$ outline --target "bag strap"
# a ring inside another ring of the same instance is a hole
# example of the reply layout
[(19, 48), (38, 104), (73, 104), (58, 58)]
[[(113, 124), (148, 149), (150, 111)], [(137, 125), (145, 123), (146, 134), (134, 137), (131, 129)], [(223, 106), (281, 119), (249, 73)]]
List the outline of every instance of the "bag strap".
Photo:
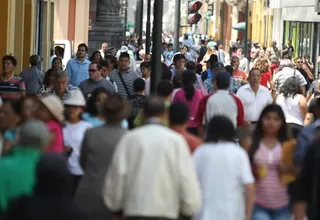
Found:
[(128, 99), (130, 96), (130, 94), (127, 86), (123, 78), (122, 74), (118, 71), (118, 74), (121, 81), (124, 87), (127, 94)]

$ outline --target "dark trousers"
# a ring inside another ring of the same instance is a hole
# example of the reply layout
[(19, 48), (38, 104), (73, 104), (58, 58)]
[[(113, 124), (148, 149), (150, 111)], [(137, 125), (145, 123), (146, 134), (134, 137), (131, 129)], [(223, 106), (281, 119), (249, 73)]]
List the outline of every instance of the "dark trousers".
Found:
[(72, 175), (72, 180), (71, 191), (71, 195), (73, 199), (75, 195), (79, 184), (82, 178), (82, 175)]
[(303, 126), (293, 123), (287, 123), (288, 126), (290, 130), (293, 137), (293, 138), (297, 138), (300, 133), (300, 132), (303, 127)]

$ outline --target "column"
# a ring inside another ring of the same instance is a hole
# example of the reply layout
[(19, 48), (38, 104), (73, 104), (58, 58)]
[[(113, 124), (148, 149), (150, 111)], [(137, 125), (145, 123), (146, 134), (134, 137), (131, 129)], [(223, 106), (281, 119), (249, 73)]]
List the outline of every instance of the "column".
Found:
[(13, 54), (17, 60), (16, 74), (18, 74), (22, 71), (23, 67), (23, 58), (24, 38), (24, 15), (25, 9), (24, 11), (25, 4), (25, 0), (20, 0), (22, 1), (16, 2), (15, 12), (14, 41), (14, 54)]
[(89, 53), (95, 50), (100, 49), (102, 43), (107, 42), (110, 47), (114, 47), (118, 50), (120, 48), (122, 43), (124, 31), (123, 25), (121, 23), (120, 11), (121, 7), (120, 0), (97, 0), (97, 12), (95, 24), (93, 26), (92, 31), (89, 32)]
[(1, 56), (5, 55), (7, 52), (7, 42), (6, 44), (8, 37), (8, 29), (9, 11), (9, 0), (1, 0), (0, 2), (0, 6), (1, 10), (0, 17), (1, 22), (0, 23), (0, 30), (2, 30), (2, 34), (0, 34), (0, 42), (2, 42), (0, 45), (0, 52)]

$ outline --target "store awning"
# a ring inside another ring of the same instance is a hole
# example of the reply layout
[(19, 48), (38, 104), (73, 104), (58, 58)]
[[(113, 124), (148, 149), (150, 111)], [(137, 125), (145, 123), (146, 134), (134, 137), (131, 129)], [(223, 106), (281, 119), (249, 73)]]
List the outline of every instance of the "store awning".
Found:
[(233, 26), (232, 28), (239, 31), (243, 31), (246, 30), (246, 23), (244, 22), (239, 22), (239, 23)]

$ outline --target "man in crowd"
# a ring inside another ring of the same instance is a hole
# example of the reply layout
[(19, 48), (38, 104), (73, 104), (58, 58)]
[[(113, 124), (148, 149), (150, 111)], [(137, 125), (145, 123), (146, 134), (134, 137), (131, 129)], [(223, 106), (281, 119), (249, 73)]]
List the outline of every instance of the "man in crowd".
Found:
[(280, 71), (273, 76), (274, 86), (273, 95), (275, 98), (276, 94), (280, 94), (280, 90), (286, 80), (291, 77), (295, 77), (300, 81), (300, 85), (302, 94), (305, 94), (305, 87), (307, 84), (306, 80), (302, 74), (297, 70), (293, 68), (292, 62), (288, 59), (284, 59), (280, 61), (280, 67), (281, 71)]
[(89, 78), (88, 70), (91, 62), (85, 58), (88, 51), (88, 48), (86, 44), (82, 43), (83, 44), (79, 44), (78, 48), (77, 55), (74, 59), (69, 60), (67, 64), (66, 70), (69, 75), (69, 79), (71, 84), (75, 86), (79, 86), (82, 81)]
[(156, 97), (150, 97), (147, 102), (144, 109), (144, 114), (147, 124), (141, 128), (133, 130), (123, 136), (122, 140), (118, 143), (117, 148), (107, 174), (105, 181), (104, 200), (106, 204), (115, 215), (120, 214), (128, 220), (132, 219), (178, 219), (179, 215), (186, 217), (191, 217), (199, 210), (201, 201), (199, 184), (196, 176), (194, 167), (187, 144), (182, 136), (163, 126), (163, 120), (165, 116), (165, 108), (163, 99)]
[(100, 51), (99, 49), (102, 59), (105, 59), (105, 54), (108, 48), (108, 44), (106, 43), (102, 43), (101, 47)]
[(36, 55), (32, 55), (29, 60), (30, 66), (31, 67), (27, 69), (20, 73), (20, 77), (24, 80), (26, 89), (26, 95), (36, 95), (38, 91), (41, 87), (44, 79), (44, 75), (42, 71), (39, 70), (39, 67), (41, 63), (41, 59), (40, 56)]
[(43, 96), (49, 95), (50, 94), (54, 94), (61, 98), (63, 100), (65, 100), (68, 96), (68, 92), (71, 90), (77, 90), (80, 88), (71, 85), (70, 83), (69, 85), (69, 80), (68, 73), (65, 71), (60, 71), (56, 73), (56, 77), (54, 86), (52, 90), (46, 94), (43, 94)]
[(97, 88), (101, 88), (100, 87), (104, 88), (110, 93), (114, 93), (115, 91), (115, 89), (113, 85), (110, 81), (103, 78), (102, 73), (102, 67), (99, 62), (98, 64), (94, 62), (89, 65), (89, 72), (90, 78), (85, 80), (80, 83), (79, 87), (82, 92), (87, 100), (91, 97), (91, 93)]
[(249, 74), (248, 82), (249, 83), (239, 88), (238, 92), (237, 90), (237, 95), (241, 100), (243, 104), (244, 108), (244, 116), (247, 122), (250, 122), (250, 124), (255, 124), (258, 120), (262, 111), (265, 107), (267, 105), (272, 103), (273, 101), (271, 94), (267, 88), (261, 85), (260, 86), (261, 74), (261, 70), (260, 70), (256, 68), (252, 68)]
[(126, 99), (130, 97), (130, 96), (134, 94), (133, 83), (139, 77), (138, 73), (135, 72), (130, 70), (130, 55), (127, 53), (121, 53), (119, 57), (118, 64), (118, 69), (110, 73), (110, 79), (114, 81), (117, 85), (118, 89), (118, 92), (121, 97)]
[(11, 154), (5, 157), (0, 160), (0, 168), (1, 172), (0, 179), (0, 210), (5, 212), (8, 207), (9, 201), (24, 195), (31, 195), (36, 181), (35, 170), (42, 151), (46, 148), (50, 141), (50, 134), (46, 126), (43, 122), (30, 120), (24, 123), (20, 129), (16, 145), (13, 149)]
[(110, 81), (113, 85), (116, 93), (118, 91), (117, 88), (117, 87), (116, 83), (112, 80), (111, 80), (109, 76), (112, 71), (114, 71), (114, 69), (112, 64), (110, 60), (102, 60), (98, 63), (101, 65), (101, 73), (103, 78)]

